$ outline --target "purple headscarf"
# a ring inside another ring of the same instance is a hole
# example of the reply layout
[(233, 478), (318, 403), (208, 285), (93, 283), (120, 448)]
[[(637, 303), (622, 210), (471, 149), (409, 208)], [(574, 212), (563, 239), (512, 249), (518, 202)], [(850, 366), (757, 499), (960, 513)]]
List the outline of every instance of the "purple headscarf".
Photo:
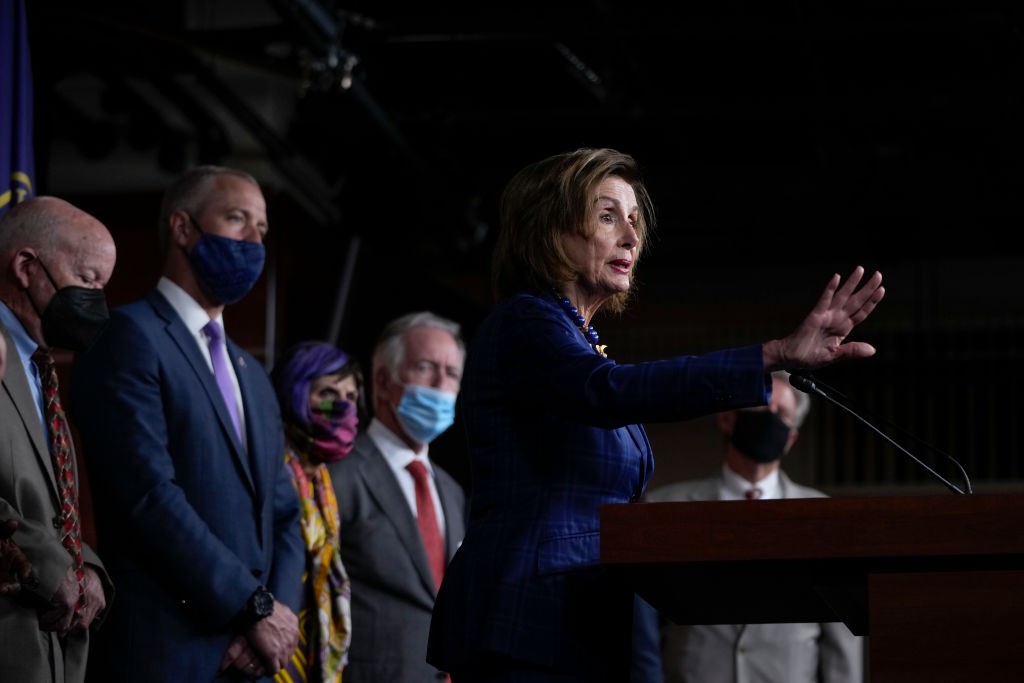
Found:
[[(306, 341), (290, 347), (276, 365), (271, 375), (281, 408), (286, 432), (296, 451), (314, 462), (329, 462), (345, 456), (352, 449), (362, 405), (362, 378), (358, 363), (345, 352), (326, 342)], [(316, 378), (336, 374), (343, 378), (354, 376), (359, 392), (359, 398), (355, 404), (346, 400), (328, 402), (322, 406), (311, 406), (309, 399), (310, 386)]]
[(304, 341), (296, 344), (287, 349), (273, 369), (272, 378), (284, 419), (309, 429), (312, 423), (312, 414), (309, 402), (309, 387), (316, 378), (331, 374), (339, 374), (345, 377), (351, 375), (355, 376), (360, 395), (359, 406), (361, 410), (363, 387), (362, 376), (357, 362), (347, 353), (330, 343), (318, 341)]

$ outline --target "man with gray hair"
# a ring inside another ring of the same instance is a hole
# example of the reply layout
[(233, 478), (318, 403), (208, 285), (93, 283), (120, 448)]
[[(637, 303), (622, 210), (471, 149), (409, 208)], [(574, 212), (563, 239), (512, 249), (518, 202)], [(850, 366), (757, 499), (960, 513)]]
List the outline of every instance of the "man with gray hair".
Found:
[[(651, 606), (638, 598), (634, 631), (634, 665), (631, 683), (860, 683), (863, 679), (863, 643), (842, 622), (722, 625), (679, 625), (660, 617)], [(791, 387), (786, 371), (772, 372), (773, 388), (769, 405), (718, 413), (715, 420), (726, 444), (723, 467), (715, 477), (669, 484), (649, 491), (644, 500), (650, 502), (716, 500), (755, 500), (826, 497), (824, 492), (795, 483), (780, 467), (782, 457), (791, 450), (810, 407), (810, 396)], [(767, 582), (763, 588), (768, 593), (775, 589)], [(728, 594), (721, 595), (722, 602), (732, 599)]]
[(405, 314), (386, 325), (373, 350), (370, 389), (374, 415), (366, 430), (358, 436), (350, 456), (328, 465), (340, 511), (340, 551), (352, 584), (352, 638), (345, 683), (422, 683), (447, 677), (426, 662), (427, 641), (434, 602), (445, 568), (464, 536), (465, 496), (458, 482), (428, 457), (429, 443), (453, 424), (466, 351), (459, 324), (428, 311)]

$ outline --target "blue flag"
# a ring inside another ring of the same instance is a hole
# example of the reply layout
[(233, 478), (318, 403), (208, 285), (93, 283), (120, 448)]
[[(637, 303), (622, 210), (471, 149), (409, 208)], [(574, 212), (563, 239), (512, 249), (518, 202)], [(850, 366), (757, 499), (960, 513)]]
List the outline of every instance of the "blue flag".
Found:
[(33, 149), (33, 95), (25, 4), (24, 0), (0, 0), (0, 216), (13, 205), (35, 195), (35, 169)]

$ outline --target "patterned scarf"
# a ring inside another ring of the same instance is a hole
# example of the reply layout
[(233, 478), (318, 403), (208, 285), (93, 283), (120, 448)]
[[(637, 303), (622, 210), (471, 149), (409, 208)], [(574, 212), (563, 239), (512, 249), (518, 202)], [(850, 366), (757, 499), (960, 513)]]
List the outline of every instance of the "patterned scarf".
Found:
[(292, 471), (293, 482), (299, 494), (302, 511), (301, 520), (302, 534), (307, 550), (307, 567), (303, 578), (305, 602), (299, 612), (300, 638), (299, 646), (285, 667), (274, 676), (277, 683), (290, 683), (306, 680), (341, 683), (343, 670), (347, 663), (351, 637), (350, 582), (338, 551), (340, 526), (337, 502), (330, 476), (324, 464), (317, 464), (311, 481), (307, 478), (298, 456), (290, 450), (285, 453), (285, 461)]

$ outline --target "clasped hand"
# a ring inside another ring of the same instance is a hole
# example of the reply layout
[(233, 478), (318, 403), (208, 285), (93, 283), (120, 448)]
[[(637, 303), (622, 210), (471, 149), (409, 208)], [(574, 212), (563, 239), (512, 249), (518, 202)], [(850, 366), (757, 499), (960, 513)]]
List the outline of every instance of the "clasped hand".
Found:
[(256, 622), (245, 633), (234, 637), (221, 661), (221, 671), (233, 667), (249, 678), (258, 678), (275, 674), (286, 664), (298, 645), (299, 638), (298, 619), (289, 607), (275, 600), (271, 615)]
[(84, 605), (76, 613), (76, 609), (79, 599), (79, 587), (77, 577), (73, 567), (69, 567), (50, 602), (50, 607), (39, 614), (40, 628), (45, 631), (55, 631), (64, 636), (71, 632), (87, 630), (100, 612), (106, 607), (106, 600), (101, 581), (97, 573), (90, 566), (84, 566)]

